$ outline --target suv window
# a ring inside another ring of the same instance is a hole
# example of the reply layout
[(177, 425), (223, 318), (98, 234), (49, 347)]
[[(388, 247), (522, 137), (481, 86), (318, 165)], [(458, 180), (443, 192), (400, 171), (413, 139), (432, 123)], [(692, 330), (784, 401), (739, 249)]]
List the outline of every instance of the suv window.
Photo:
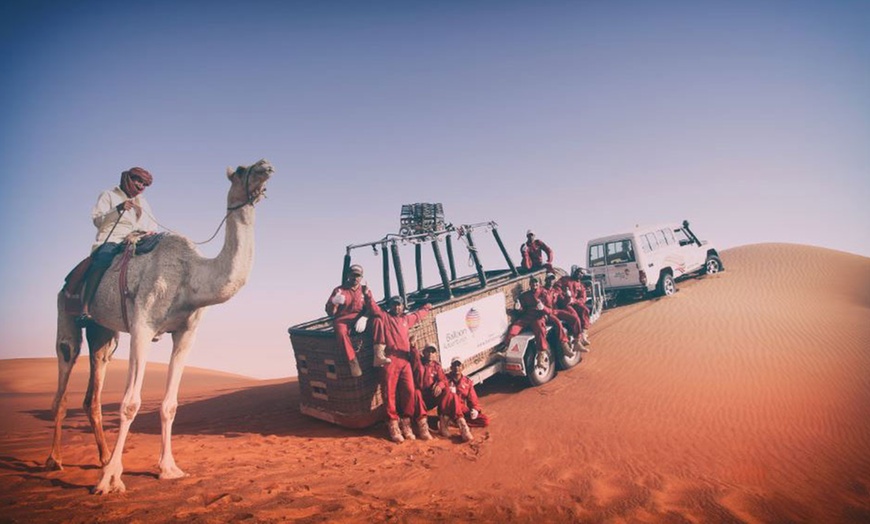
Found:
[(604, 246), (603, 244), (596, 244), (589, 247), (589, 253), (590, 267), (600, 267), (606, 265)]
[(655, 233), (656, 238), (660, 246), (666, 246), (667, 244), (664, 233), (664, 230), (657, 230)]
[(607, 264), (610, 265), (631, 262), (635, 261), (631, 240), (627, 239), (624, 240), (607, 243), (606, 247), (607, 251)]
[(641, 237), (640, 236), (642, 251), (647, 252), (647, 253), (653, 251), (655, 245), (650, 243), (650, 239), (645, 235)]

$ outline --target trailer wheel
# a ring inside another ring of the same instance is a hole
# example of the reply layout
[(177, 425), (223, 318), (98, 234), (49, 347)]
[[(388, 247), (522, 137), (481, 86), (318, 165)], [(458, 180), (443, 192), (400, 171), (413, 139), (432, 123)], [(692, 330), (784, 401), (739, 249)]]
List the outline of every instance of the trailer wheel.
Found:
[(674, 279), (670, 273), (663, 273), (660, 277), (657, 287), (657, 291), (660, 296), (669, 296), (673, 295), (676, 291), (676, 285)]
[(709, 275), (719, 273), (722, 269), (722, 265), (721, 261), (718, 256), (712, 255), (708, 255), (705, 264), (704, 269), (704, 273)]
[(561, 349), (558, 351), (559, 357), (558, 362), (559, 368), (564, 370), (569, 369), (577, 365), (581, 362), (582, 358), (582, 352), (575, 350), (573, 357), (567, 357)]
[(542, 352), (539, 359), (536, 346), (532, 346), (531, 350), (526, 353), (526, 364), (527, 374), (530, 384), (534, 387), (542, 385), (548, 382), (555, 376), (556, 370), (556, 364), (552, 348)]

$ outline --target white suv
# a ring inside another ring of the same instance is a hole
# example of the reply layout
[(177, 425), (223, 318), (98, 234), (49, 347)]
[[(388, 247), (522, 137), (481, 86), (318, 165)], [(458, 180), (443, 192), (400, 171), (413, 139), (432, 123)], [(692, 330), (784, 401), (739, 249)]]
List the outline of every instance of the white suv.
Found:
[(610, 301), (625, 295), (645, 295), (655, 292), (665, 297), (676, 292), (675, 279), (698, 272), (709, 274), (714, 274), (724, 269), (717, 250), (712, 244), (698, 239), (690, 229), (688, 221), (684, 220), (681, 225), (639, 226), (632, 231), (589, 240), (587, 248), (588, 268), (597, 280), (602, 280), (606, 296)]

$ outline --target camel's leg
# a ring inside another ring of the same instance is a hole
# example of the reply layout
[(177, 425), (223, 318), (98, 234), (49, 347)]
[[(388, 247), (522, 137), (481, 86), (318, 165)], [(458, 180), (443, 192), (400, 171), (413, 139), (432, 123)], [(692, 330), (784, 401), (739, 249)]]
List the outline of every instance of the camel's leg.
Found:
[(187, 357), (195, 339), (196, 330), (195, 327), (182, 332), (176, 332), (172, 333), (173, 343), (173, 350), (170, 359), (165, 396), (161, 408), (161, 422), (162, 430), (161, 449), (159, 461), (160, 479), (170, 479), (182, 477), (186, 475), (176, 464), (172, 452), (172, 428), (177, 409), (179, 387)]
[(130, 355), (126, 387), (120, 410), (120, 425), (118, 438), (109, 461), (102, 469), (101, 477), (94, 489), (94, 493), (99, 494), (125, 491), (125, 486), (121, 479), (123, 471), (122, 457), (125, 444), (131, 425), (141, 406), (141, 392), (143, 384), (149, 346), (154, 334), (153, 330), (134, 327), (131, 331)]
[(89, 418), (98, 448), (100, 464), (104, 466), (109, 462), (110, 454), (103, 428), (102, 406), (101, 397), (106, 375), (107, 366), (118, 343), (117, 333), (98, 325), (93, 325), (88, 327), (86, 331), (90, 353), (90, 371), (88, 387), (83, 406)]
[(56, 352), (58, 360), (58, 386), (52, 407), (54, 418), (54, 424), (53, 439), (50, 454), (45, 463), (45, 470), (62, 470), (62, 426), (67, 410), (67, 388), (71, 372), (80, 353), (82, 343), (81, 330), (76, 327), (72, 316), (65, 315), (63, 308), (62, 298), (58, 298), (58, 322), (56, 344)]

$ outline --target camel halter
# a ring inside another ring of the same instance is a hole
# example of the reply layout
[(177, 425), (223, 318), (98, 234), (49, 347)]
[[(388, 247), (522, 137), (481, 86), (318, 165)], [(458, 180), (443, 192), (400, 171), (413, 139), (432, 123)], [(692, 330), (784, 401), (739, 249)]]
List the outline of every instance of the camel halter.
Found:
[(248, 166), (245, 170), (245, 183), (246, 201), (240, 204), (226, 208), (230, 212), (239, 209), (248, 205), (255, 205), (258, 200), (265, 194), (265, 188), (262, 187), (254, 193), (251, 192), (249, 186), (251, 168), (254, 166)]

